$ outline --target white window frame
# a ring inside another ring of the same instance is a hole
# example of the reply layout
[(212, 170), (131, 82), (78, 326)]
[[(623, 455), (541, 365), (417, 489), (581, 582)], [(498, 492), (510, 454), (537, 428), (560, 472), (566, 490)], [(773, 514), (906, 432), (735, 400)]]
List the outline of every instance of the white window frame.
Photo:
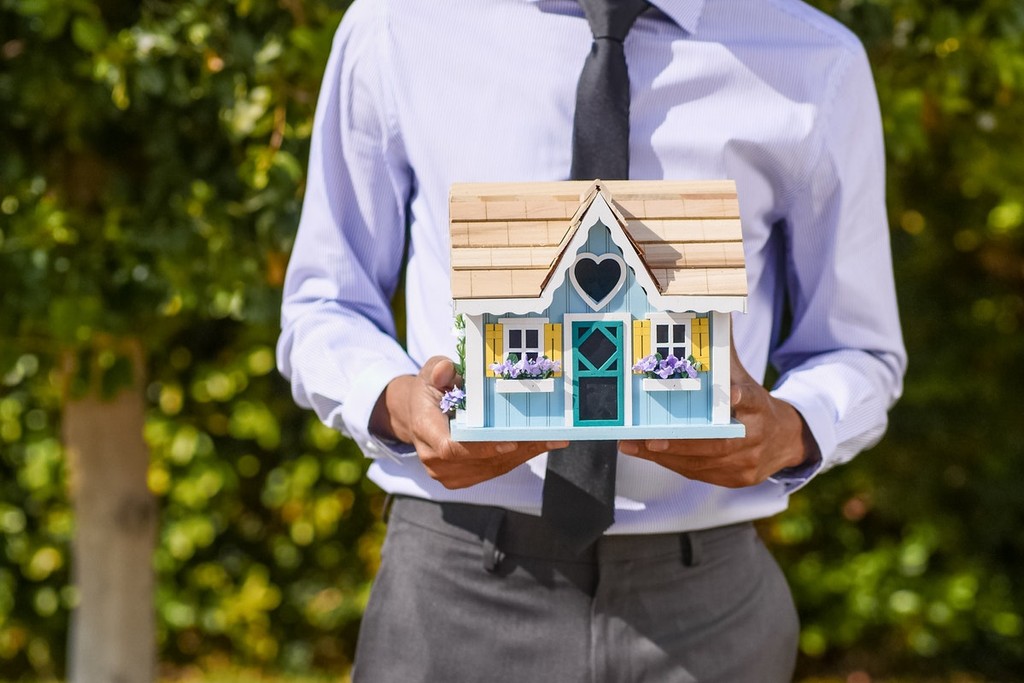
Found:
[[(673, 312), (657, 312), (647, 314), (647, 318), (650, 322), (650, 348), (652, 354), (658, 353), (658, 348), (667, 346), (670, 351), (679, 345), (673, 340), (673, 326), (684, 326), (684, 355), (675, 357), (686, 360), (693, 353), (692, 336), (692, 321), (697, 315), (692, 312), (677, 313)], [(669, 341), (664, 345), (657, 341), (657, 325), (667, 325)], [(666, 358), (667, 354), (661, 357)]]
[[(503, 361), (507, 359), (510, 353), (515, 353), (521, 359), (534, 349), (526, 346), (526, 330), (536, 330), (538, 335), (538, 344), (536, 348), (537, 358), (545, 355), (545, 347), (544, 330), (548, 322), (548, 318), (534, 318), (501, 318), (497, 321), (502, 325), (503, 341)], [(509, 333), (514, 330), (521, 331), (522, 344), (515, 349), (511, 348), (509, 341)]]

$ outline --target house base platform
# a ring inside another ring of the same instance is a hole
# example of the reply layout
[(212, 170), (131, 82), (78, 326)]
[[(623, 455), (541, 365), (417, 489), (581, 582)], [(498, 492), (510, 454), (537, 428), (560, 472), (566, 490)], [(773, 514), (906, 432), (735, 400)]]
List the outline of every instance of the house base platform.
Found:
[(451, 422), (452, 440), (463, 442), (501, 441), (575, 441), (616, 440), (685, 439), (740, 438), (745, 436), (745, 426), (733, 419), (730, 424), (721, 425), (699, 424), (680, 424), (656, 426), (552, 427), (521, 427), (513, 428), (467, 427)]

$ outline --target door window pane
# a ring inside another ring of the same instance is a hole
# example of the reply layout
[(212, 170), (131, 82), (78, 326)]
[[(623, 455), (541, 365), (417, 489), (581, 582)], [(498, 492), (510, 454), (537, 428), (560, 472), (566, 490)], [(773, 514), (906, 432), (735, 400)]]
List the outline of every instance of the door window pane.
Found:
[(594, 330), (587, 339), (582, 342), (579, 347), (579, 352), (593, 365), (595, 369), (601, 369), (604, 364), (616, 351), (616, 345), (600, 330)]
[(615, 421), (618, 417), (618, 377), (580, 377), (579, 382), (579, 421)]

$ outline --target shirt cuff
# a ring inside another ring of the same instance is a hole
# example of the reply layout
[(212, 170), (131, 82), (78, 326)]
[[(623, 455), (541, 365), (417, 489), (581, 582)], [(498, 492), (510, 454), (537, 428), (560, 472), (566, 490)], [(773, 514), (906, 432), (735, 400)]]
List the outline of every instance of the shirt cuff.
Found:
[(820, 453), (820, 458), (815, 461), (783, 469), (769, 477), (770, 481), (784, 485), (786, 494), (795, 492), (811, 481), (816, 475), (827, 470), (832, 466), (836, 447), (835, 423), (830, 409), (822, 403), (819, 397), (796, 376), (791, 376), (788, 380), (771, 391), (771, 395), (792, 405), (801, 415), (817, 445)]
[(785, 493), (788, 494), (795, 492), (804, 486), (817, 474), (822, 470), (824, 461), (823, 458), (819, 458), (812, 462), (782, 469), (769, 477), (768, 480), (774, 483), (781, 484), (785, 487)]
[(393, 360), (382, 361), (370, 366), (358, 375), (342, 405), (341, 416), (348, 434), (358, 444), (365, 455), (371, 458), (387, 457), (395, 461), (415, 454), (415, 448), (410, 444), (383, 438), (371, 433), (369, 429), (370, 418), (377, 401), (389, 383), (396, 378), (404, 375), (417, 374), (420, 369), (408, 356), (397, 362)]

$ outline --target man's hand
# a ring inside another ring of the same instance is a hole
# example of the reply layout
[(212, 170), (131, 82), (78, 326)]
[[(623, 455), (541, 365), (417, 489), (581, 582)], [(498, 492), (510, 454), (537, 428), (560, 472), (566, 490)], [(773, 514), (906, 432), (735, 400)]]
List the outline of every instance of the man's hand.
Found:
[(543, 452), (565, 447), (568, 442), (491, 442), (459, 443), (451, 439), (448, 417), (440, 411), (439, 403), (444, 392), (461, 382), (450, 359), (436, 355), (428, 360), (417, 375), (405, 375), (391, 381), (375, 405), (370, 422), (370, 429), (374, 434), (412, 444), (429, 474), (449, 489), (463, 488), (491, 479), (507, 472)]
[(816, 443), (798, 411), (790, 404), (774, 397), (749, 375), (739, 360), (733, 344), (731, 359), (731, 404), (733, 416), (745, 425), (746, 435), (741, 438), (675, 440), (624, 441), (619, 444), (621, 452), (653, 461), (688, 478), (733, 488), (757, 485), (782, 469), (804, 464), (820, 457)]

